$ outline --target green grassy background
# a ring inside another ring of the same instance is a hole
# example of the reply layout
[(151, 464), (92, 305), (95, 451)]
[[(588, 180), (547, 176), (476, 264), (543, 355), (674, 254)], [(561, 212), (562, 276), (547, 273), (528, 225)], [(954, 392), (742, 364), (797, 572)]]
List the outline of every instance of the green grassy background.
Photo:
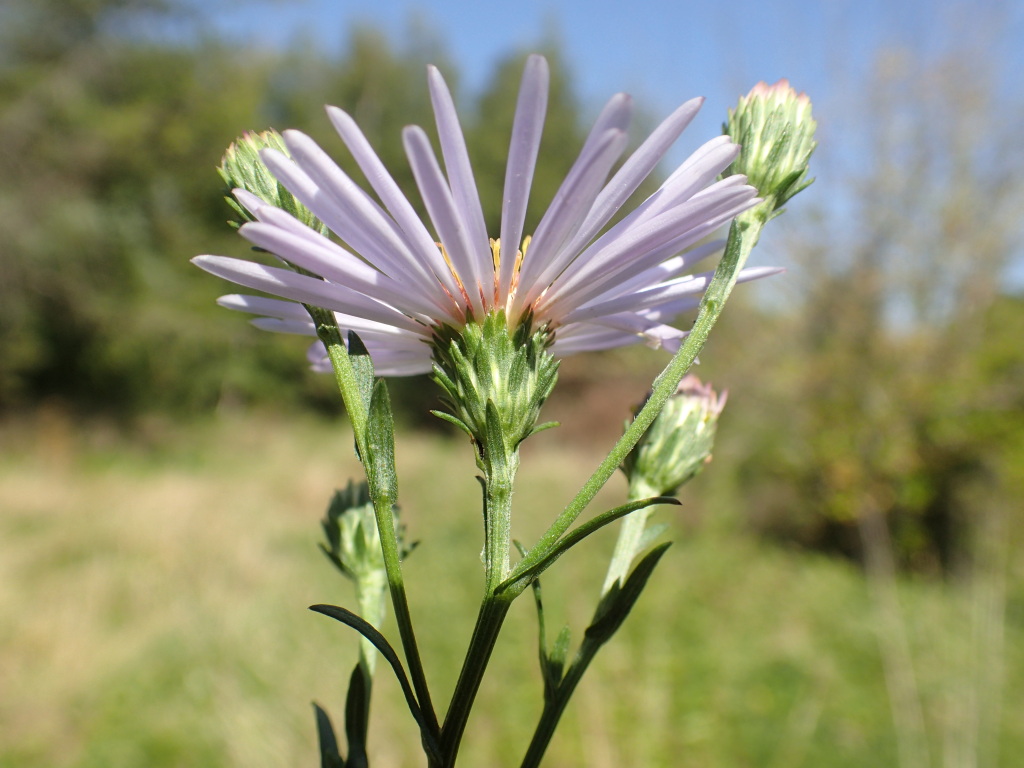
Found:
[[(0, 767), (317, 766), (311, 699), (339, 717), (357, 644), (351, 631), (305, 609), (315, 602), (351, 605), (351, 591), (317, 550), (320, 518), (331, 491), (357, 472), (346, 427), (339, 423), (226, 416), (192, 428), (155, 423), (129, 443), (104, 428), (73, 430), (58, 417), (5, 427), (0, 440)], [(775, 548), (726, 526), (701, 523), (688, 496), (698, 495), (715, 466), (684, 493), (681, 511), (662, 511), (676, 541), (625, 628), (597, 658), (549, 751), (548, 766), (901, 766), (879, 641), (905, 626), (933, 765), (1019, 765), (1024, 746), (1024, 615), (1019, 579), (950, 582), (899, 577), (900, 623), (895, 625), (855, 565), (825, 557)], [(452, 687), (469, 634), (480, 586), (478, 496), (468, 444), (435, 436), (401, 434), (398, 456), (404, 519), (420, 546), (406, 563), (412, 604), (436, 701), (444, 702)], [(467, 733), (463, 765), (517, 766), (541, 703), (532, 605), (525, 599), (515, 605)], [(515, 534), (529, 542), (567, 499), (599, 459), (553, 431), (534, 438), (524, 456)], [(544, 583), (553, 628), (566, 619), (578, 637), (593, 604), (612, 539), (610, 534), (589, 542), (562, 560)], [(380, 669), (371, 732), (371, 759), (376, 766), (419, 766), (416, 737), (396, 684)], [(1006, 631), (983, 624), (1008, 604)], [(617, 504), (623, 486), (617, 477), (600, 501)], [(984, 612), (986, 594), (1001, 609)]]

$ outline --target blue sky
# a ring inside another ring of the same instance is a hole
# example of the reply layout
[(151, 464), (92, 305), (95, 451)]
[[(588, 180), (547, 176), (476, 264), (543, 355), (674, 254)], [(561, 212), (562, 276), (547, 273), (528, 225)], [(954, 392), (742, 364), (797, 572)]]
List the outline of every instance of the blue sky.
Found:
[[(703, 110), (667, 159), (677, 162), (719, 130), (727, 108), (756, 82), (785, 78), (812, 97), (819, 126), (815, 197), (842, 207), (843, 190), (832, 189), (828, 168), (843, 165), (850, 170), (871, 150), (870, 116), (863, 113), (865, 78), (881, 50), (900, 47), (926, 59), (957, 49), (973, 52), (965, 66), (988, 72), (1017, 105), (1024, 104), (1024, 1), (1015, 0), (776, 0), (772, 2), (693, 0), (635, 0), (630, 4), (605, 0), (431, 0), (221, 0), (183, 0), (195, 6), (211, 31), (247, 45), (281, 47), (299, 41), (317, 46), (326, 56), (339, 57), (353, 24), (372, 24), (400, 44), (408, 41), (414, 18), (426, 24), (458, 66), (462, 85), (471, 92), (486, 82), (498, 60), (511, 52), (531, 49), (554, 34), (566, 56), (575, 86), (586, 108), (595, 114), (606, 98), (619, 91), (631, 92), (652, 118), (659, 118), (696, 94), (708, 97)], [(1013, 277), (1024, 284), (1024, 259), (1019, 259)]]
[(434, 0), (425, 3), (414, 0), (228, 0), (203, 13), (220, 32), (255, 45), (281, 46), (300, 38), (314, 41), (328, 54), (338, 54), (352, 24), (366, 21), (387, 31), (397, 42), (407, 38), (411, 18), (420, 17), (442, 38), (470, 89), (484, 83), (496, 60), (511, 51), (532, 48), (554, 31), (566, 51), (579, 92), (592, 109), (615, 91), (629, 91), (656, 112), (666, 112), (692, 95), (707, 95), (706, 120), (716, 127), (726, 107), (758, 80), (774, 81), (784, 76), (821, 104), (860, 79), (879, 48), (898, 45), (929, 54), (955, 43), (976, 44), (1000, 60), (1008, 86), (1020, 90), (1022, 85), (1008, 74), (1024, 70), (1024, 3), (995, 0), (840, 0), (836, 2), (796, 0), (714, 2), (709, 0), (636, 0), (630, 4), (608, 0)]

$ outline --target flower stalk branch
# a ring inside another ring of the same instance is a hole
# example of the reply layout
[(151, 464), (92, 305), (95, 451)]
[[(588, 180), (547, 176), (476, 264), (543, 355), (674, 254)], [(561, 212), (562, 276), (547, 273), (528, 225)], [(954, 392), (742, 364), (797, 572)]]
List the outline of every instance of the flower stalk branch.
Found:
[[(371, 499), (373, 503), (393, 608), (413, 687), (428, 728), (438, 735), (439, 729), (417, 643), (402, 570), (400, 546), (395, 528), (393, 509), (396, 499), (382, 496), (378, 491), (379, 484), (373, 482), (368, 473)], [(331, 312), (315, 307), (306, 307), (316, 324), (318, 336), (325, 345), (346, 410), (352, 423), (357, 449), (365, 467), (370, 448), (368, 443), (367, 426), (370, 403), (366, 400), (351, 359)]]
[(521, 578), (555, 546), (614, 473), (653, 422), (698, 356), (719, 316), (736, 282), (737, 277), (755, 245), (771, 211), (762, 205), (740, 215), (732, 222), (725, 251), (701, 303), (694, 325), (677, 353), (655, 380), (650, 397), (608, 455), (526, 556), (515, 567), (498, 589), (517, 595), (529, 585), (530, 580)]

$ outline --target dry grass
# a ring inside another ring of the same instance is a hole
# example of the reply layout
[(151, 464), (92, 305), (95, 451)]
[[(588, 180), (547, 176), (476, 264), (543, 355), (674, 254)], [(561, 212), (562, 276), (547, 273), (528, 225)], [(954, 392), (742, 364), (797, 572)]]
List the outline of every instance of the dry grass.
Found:
[[(316, 550), (319, 518), (331, 490), (358, 471), (344, 428), (325, 424), (228, 418), (198, 428), (155, 427), (132, 443), (102, 431), (74, 432), (58, 420), (3, 431), (0, 447), (0, 767), (216, 766), (253, 768), (318, 764), (309, 701), (315, 698), (339, 714), (357, 643), (348, 630), (304, 609), (314, 602), (348, 603), (351, 594)], [(769, 550), (741, 537), (691, 533), (675, 547), (623, 633), (599, 658), (552, 748), (550, 765), (627, 766), (895, 766), (897, 758), (868, 590), (857, 572), (842, 564)], [(405, 519), (421, 546), (406, 565), (434, 696), (442, 703), (454, 680), (471, 625), (479, 583), (478, 495), (467, 445), (415, 434), (400, 440), (399, 465)], [(467, 738), (464, 765), (516, 766), (539, 705), (532, 610), (525, 600), (514, 610)], [(903, 584), (901, 588), (934, 752), (941, 755), (952, 659), (965, 652), (957, 624), (961, 604), (937, 585)], [(529, 541), (581, 481), (596, 459), (539, 436), (524, 462), (525, 481), (517, 498), (519, 535)], [(605, 536), (562, 561), (545, 586), (555, 623), (566, 616), (578, 634), (590, 610), (610, 541)], [(381, 676), (371, 738), (374, 765), (417, 766), (416, 741), (395, 684)], [(1021, 618), (1010, 616), (1007, 632), (1005, 721), (999, 731), (1004, 766), (1024, 747), (1024, 726), (1012, 720), (1022, 701)]]

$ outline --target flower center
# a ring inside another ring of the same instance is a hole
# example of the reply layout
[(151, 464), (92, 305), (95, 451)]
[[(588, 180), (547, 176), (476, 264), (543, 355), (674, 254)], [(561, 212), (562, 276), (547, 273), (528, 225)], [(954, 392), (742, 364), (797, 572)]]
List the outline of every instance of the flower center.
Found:
[[(493, 276), (493, 283), (490, 295), (481, 285), (481, 298), (486, 312), (501, 310), (510, 316), (519, 283), (520, 273), (525, 255), (531, 241), (531, 235), (526, 235), (523, 240), (520, 249), (515, 252), (515, 260), (507, 289), (503, 291), (501, 274), (502, 252), (500, 238), (489, 238)], [(454, 295), (446, 289), (447, 294), (463, 322), (469, 322), (475, 319), (468, 286), (454, 266), (443, 243), (436, 243), (458, 289), (458, 295)], [(527, 307), (520, 314), (524, 315), (531, 311), (533, 307)]]

